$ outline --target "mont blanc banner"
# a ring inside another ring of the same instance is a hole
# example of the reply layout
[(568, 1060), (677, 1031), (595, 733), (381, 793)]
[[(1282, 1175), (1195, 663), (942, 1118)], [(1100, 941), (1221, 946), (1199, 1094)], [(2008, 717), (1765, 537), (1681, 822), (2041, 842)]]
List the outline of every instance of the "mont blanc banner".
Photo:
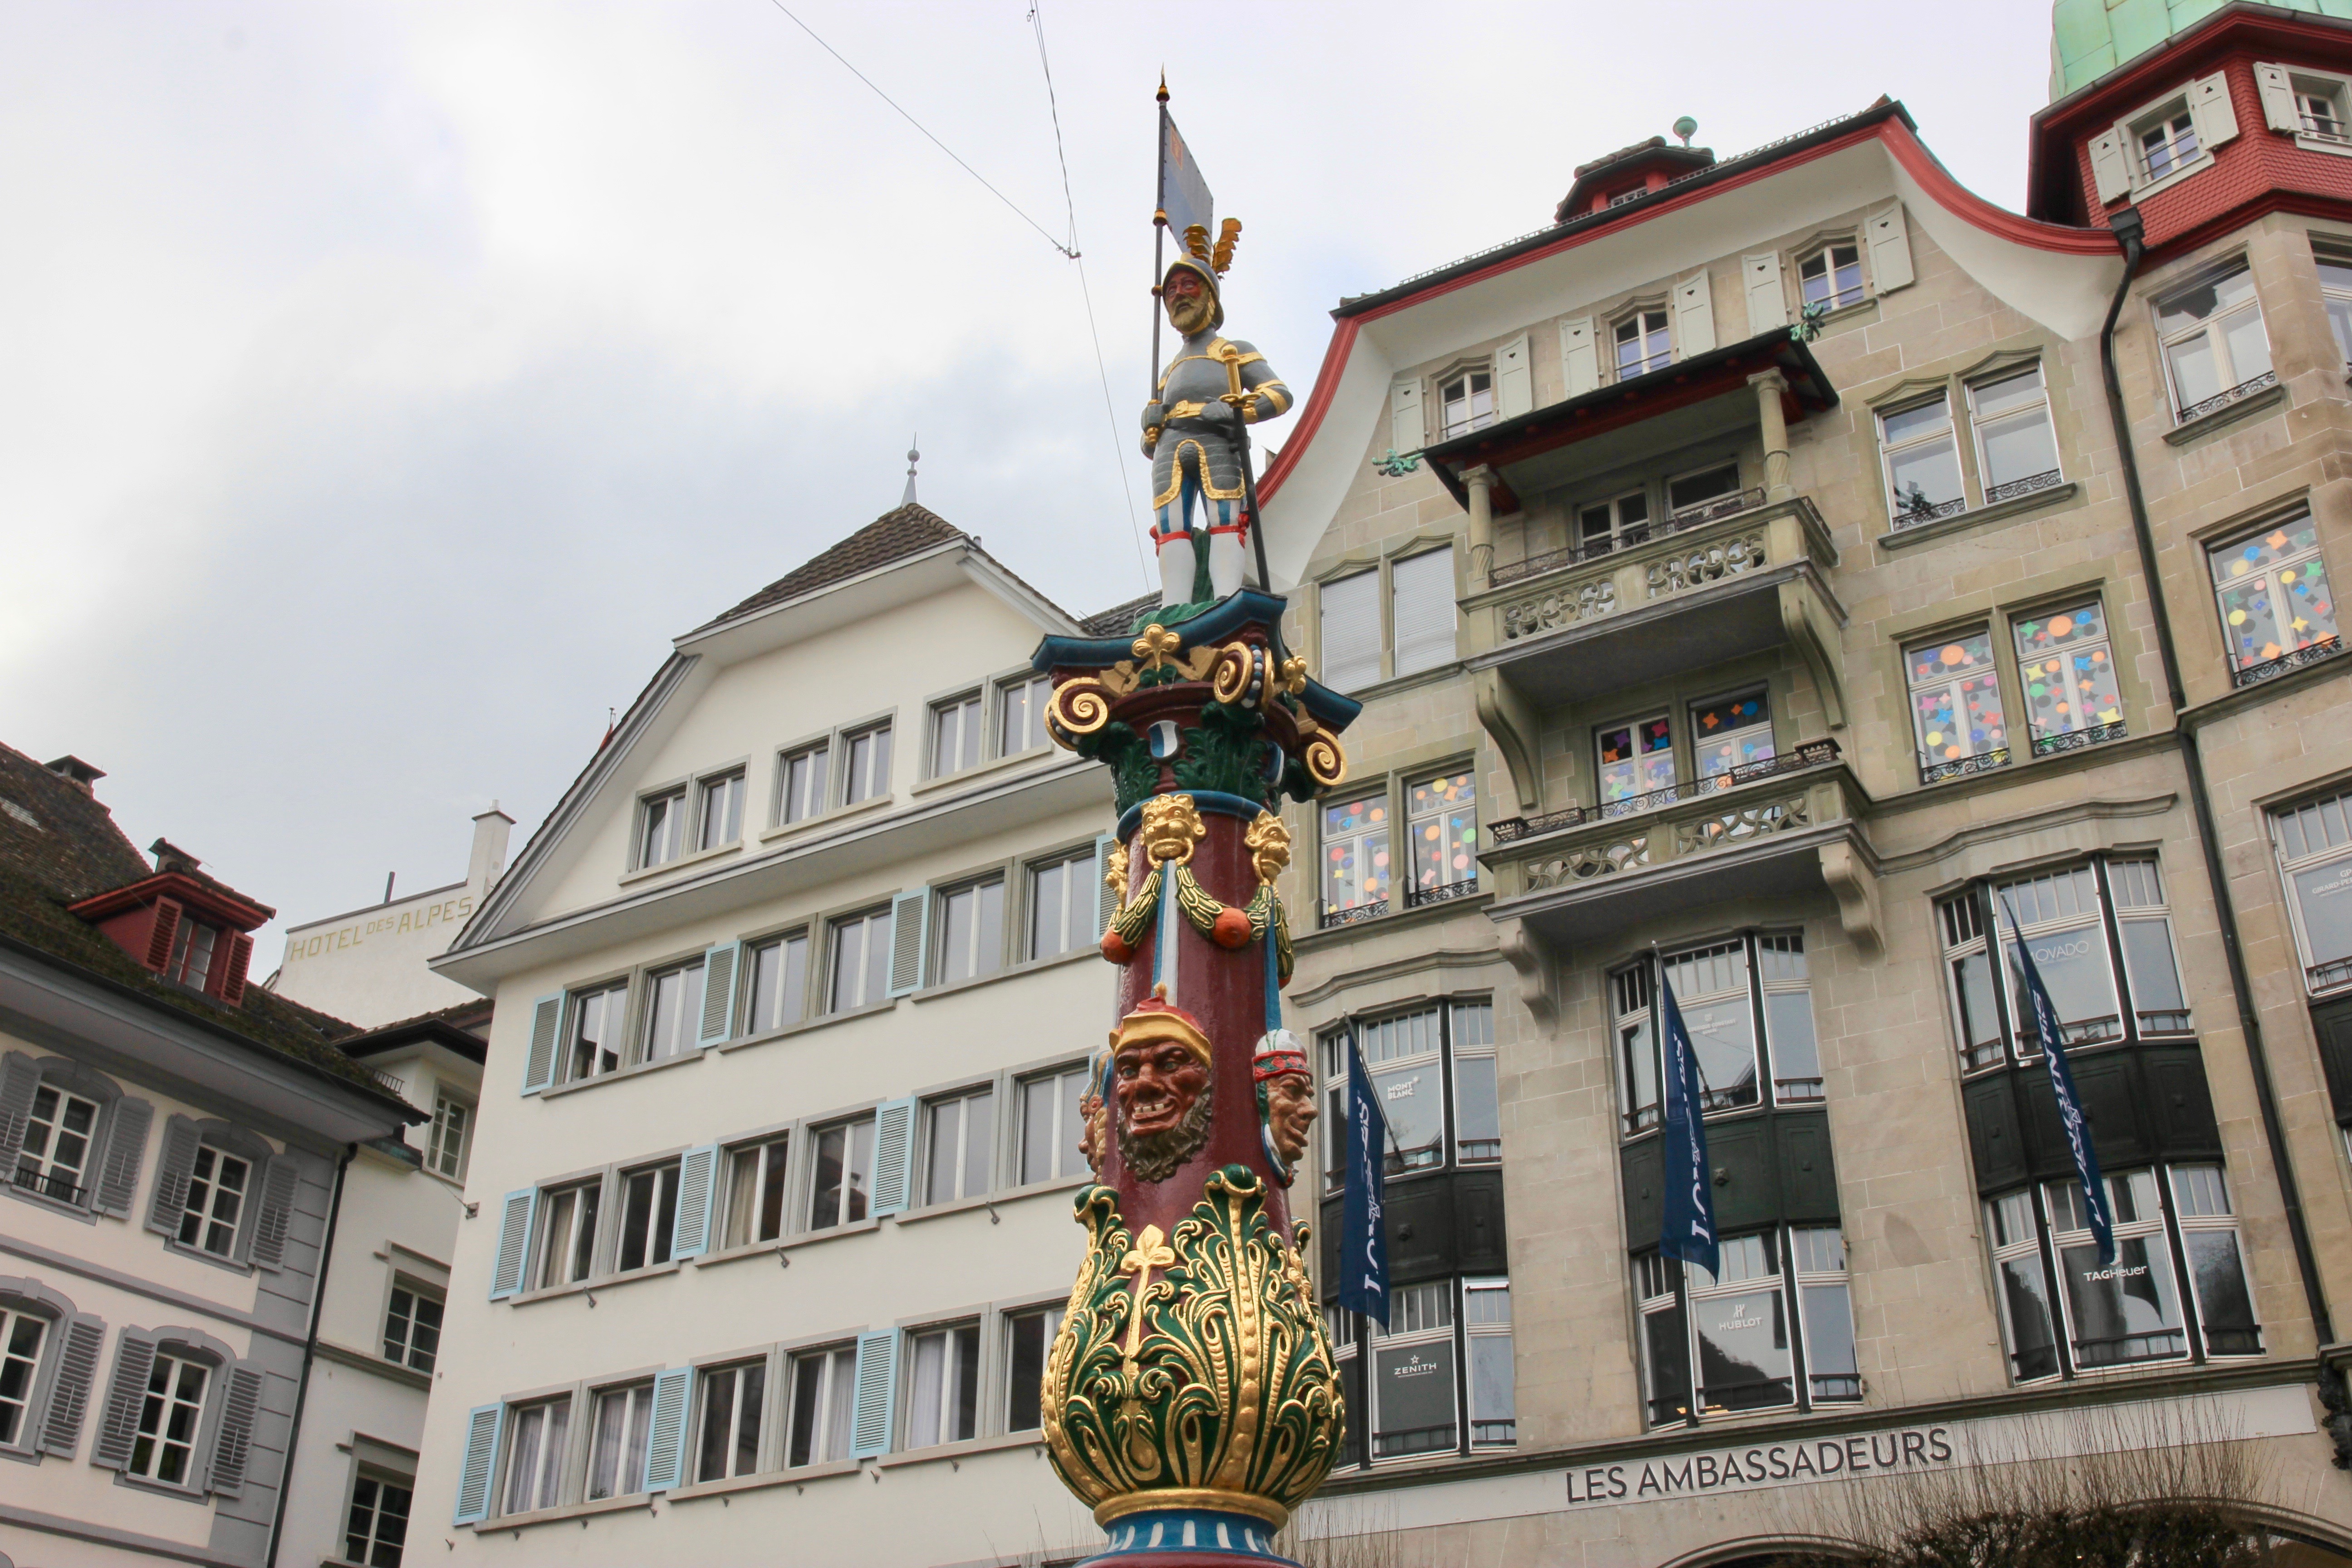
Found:
[(2002, 901), (2015, 942), (2014, 952), (2026, 990), (2062, 1125), (2067, 1137), (2084, 1200), (2087, 1225), (2096, 1243), (2101, 1268), (2112, 1267), (2116, 1258), (2109, 1206), (2091, 1135), (2070, 1070), (2060, 1016), (2042, 980), (2031, 946), (2022, 935), (2014, 912), (2004, 895)]
[(1340, 1266), (1332, 1298), (1344, 1308), (1362, 1313), (1387, 1327), (1389, 1317), (1387, 1245), (1383, 1223), (1384, 1159), (1389, 1130), (1352, 1034), (1345, 1042), (1349, 1075), (1347, 1161), (1339, 1243)]

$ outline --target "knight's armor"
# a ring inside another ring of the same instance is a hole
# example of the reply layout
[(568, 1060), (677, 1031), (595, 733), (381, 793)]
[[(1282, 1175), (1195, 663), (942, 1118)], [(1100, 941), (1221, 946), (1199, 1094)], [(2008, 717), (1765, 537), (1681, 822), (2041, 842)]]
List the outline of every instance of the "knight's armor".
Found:
[[(1253, 424), (1277, 417), (1289, 409), (1293, 395), (1250, 343), (1219, 336), (1223, 316), (1216, 275), (1208, 260), (1187, 255), (1174, 261), (1169, 270), (1188, 269), (1202, 279), (1212, 306), (1211, 320), (1204, 328), (1186, 336), (1159, 381), (1157, 398), (1143, 408), (1144, 448), (1153, 458), (1153, 541), (1161, 563), (1164, 605), (1191, 600), (1198, 540), (1207, 535), (1213, 595), (1221, 599), (1243, 586), (1246, 526), (1242, 522), (1244, 483), (1236, 418)], [(1225, 401), (1237, 368), (1243, 391), (1254, 395), (1236, 413)]]

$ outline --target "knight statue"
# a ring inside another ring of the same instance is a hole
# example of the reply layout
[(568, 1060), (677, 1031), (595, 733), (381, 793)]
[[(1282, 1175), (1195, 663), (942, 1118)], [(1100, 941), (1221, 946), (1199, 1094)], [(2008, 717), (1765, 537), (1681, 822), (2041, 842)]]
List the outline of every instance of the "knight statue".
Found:
[(1184, 235), (1184, 248), (1161, 277), (1160, 294), (1169, 320), (1182, 340), (1158, 383), (1158, 395), (1142, 409), (1142, 449), (1153, 460), (1153, 537), (1161, 570), (1163, 607), (1194, 602), (1199, 543), (1205, 533), (1210, 598), (1220, 601), (1244, 586), (1247, 543), (1244, 516), (1248, 439), (1244, 426), (1282, 416), (1293, 404), (1290, 391), (1250, 343), (1218, 335), (1224, 320), (1219, 278), (1229, 267), (1240, 225), (1229, 217), (1214, 247), (1197, 224)]

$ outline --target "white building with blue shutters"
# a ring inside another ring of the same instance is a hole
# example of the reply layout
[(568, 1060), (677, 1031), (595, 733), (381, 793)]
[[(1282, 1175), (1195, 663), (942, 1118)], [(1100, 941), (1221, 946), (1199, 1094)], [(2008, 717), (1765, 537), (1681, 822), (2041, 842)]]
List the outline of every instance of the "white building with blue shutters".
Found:
[(409, 1541), (437, 1561), (755, 1561), (790, 1542), (804, 1561), (914, 1565), (1066, 1558), (1100, 1540), (1043, 1458), (1037, 1380), (1081, 1250), (1069, 1198), (1085, 1179), (1076, 1110), (1085, 1057), (1108, 1024), (1098, 835), (1110, 818), (1108, 777), (1047, 742), (1029, 656), (1041, 636), (1094, 630), (1052, 605), (941, 519), (907, 504), (685, 637), (436, 968), (497, 1000), (468, 1188), (480, 1211), (460, 1227)]

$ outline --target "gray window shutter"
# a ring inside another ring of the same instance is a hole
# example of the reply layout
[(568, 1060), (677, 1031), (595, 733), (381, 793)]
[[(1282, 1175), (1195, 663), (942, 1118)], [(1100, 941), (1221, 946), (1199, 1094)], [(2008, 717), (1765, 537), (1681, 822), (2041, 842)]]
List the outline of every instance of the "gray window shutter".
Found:
[(152, 1125), (153, 1107), (143, 1099), (124, 1095), (112, 1109), (95, 1198), (97, 1211), (128, 1218), (134, 1200), (146, 1140)]
[(687, 1414), (693, 1376), (691, 1368), (665, 1370), (656, 1377), (643, 1488), (646, 1492), (663, 1491), (682, 1484), (687, 1435)]
[(561, 993), (535, 1000), (522, 1093), (535, 1093), (552, 1082), (564, 1000)]
[(1916, 279), (1902, 204), (1898, 200), (1870, 215), (1865, 223), (1865, 236), (1869, 249), (1874, 285), (1881, 295), (1911, 285)]
[(128, 1329), (120, 1337), (116, 1362), (91, 1458), (92, 1464), (120, 1470), (131, 1462), (142, 1405), (155, 1353), (155, 1342), (152, 1335)]
[(1391, 449), (1400, 453), (1418, 452), (1425, 443), (1421, 384), (1418, 378), (1406, 378), (1393, 383), (1391, 393)]
[(892, 901), (891, 958), (887, 994), (893, 997), (906, 994), (922, 987), (925, 976), (929, 892), (927, 888), (895, 895)]
[(1371, 685), (1381, 679), (1382, 645), (1381, 611), (1379, 595), (1380, 573), (1375, 569), (1322, 584), (1318, 592), (1321, 614), (1321, 681), (1342, 692)]
[(706, 1047), (722, 1043), (730, 1037), (735, 1016), (736, 988), (741, 943), (732, 942), (712, 946), (705, 954), (703, 1008), (698, 1036), (698, 1044)]
[(226, 1389), (209, 1471), (208, 1490), (229, 1497), (241, 1497), (246, 1481), (254, 1425), (257, 1415), (263, 1385), (263, 1373), (250, 1363), (239, 1362), (226, 1369)]
[(1760, 335), (1788, 326), (1788, 313), (1780, 258), (1777, 252), (1744, 256), (1742, 259), (1742, 281), (1750, 336)]
[(1599, 363), (1592, 317), (1585, 316), (1562, 320), (1559, 324), (1565, 393), (1570, 398), (1595, 390), (1599, 384)]
[(908, 1205), (917, 1101), (910, 1098), (885, 1103), (877, 1109), (872, 1213), (877, 1216), (898, 1213)]
[(715, 1144), (689, 1150), (681, 1159), (679, 1193), (674, 1223), (672, 1256), (675, 1259), (700, 1256), (708, 1250), (719, 1151)]
[(2192, 81), (2189, 92), (2189, 110), (2201, 150), (2210, 150), (2236, 138), (2240, 130), (2226, 72), (2217, 72)]
[(1449, 546), (1398, 561), (1391, 567), (1395, 645), (1395, 672), (1400, 677), (1452, 662), (1456, 655), (1456, 614), (1453, 551)]
[(500, 1208), (500, 1233), (488, 1300), (497, 1300), (511, 1296), (520, 1289), (525, 1271), (530, 1237), (534, 1215), (536, 1188), (511, 1192), (504, 1196)]
[(2122, 130), (2110, 129), (2093, 140), (2090, 148), (2090, 158), (2097, 199), (2104, 205), (2128, 195), (2131, 186), (2130, 166), (2125, 151)]
[(278, 1155), (267, 1163), (261, 1184), (261, 1200), (254, 1228), (250, 1261), (273, 1270), (281, 1268), (299, 1184), (299, 1168), (294, 1158)]
[(2288, 70), (2284, 65), (2264, 63), (2254, 66), (2255, 79), (2268, 129), (2291, 134), (2300, 133), (2301, 120)]
[(504, 1407), (495, 1403), (470, 1409), (453, 1523), (460, 1526), (479, 1521), (488, 1513)]
[(0, 1173), (12, 1173), (22, 1147), (35, 1095), (42, 1077), (36, 1060), (24, 1053), (10, 1051), (0, 1065)]
[(1115, 835), (1102, 835), (1097, 838), (1094, 865), (1097, 890), (1097, 907), (1095, 923), (1098, 938), (1106, 931), (1127, 896), (1126, 889), (1114, 887), (1109, 879), (1111, 851), (1118, 842)]
[(170, 1237), (178, 1235), (200, 1137), (196, 1125), (189, 1119), (175, 1113), (167, 1119), (156, 1186), (146, 1226), (151, 1229)]
[(1678, 359), (1709, 352), (1716, 346), (1716, 334), (1713, 318), (1711, 284), (1708, 273), (1704, 268), (1675, 282), (1673, 292), (1675, 338)]
[(860, 1333), (856, 1348), (851, 1458), (859, 1458), (877, 1457), (890, 1450), (894, 1425), (898, 1334), (894, 1330)]
[(1494, 358), (1494, 374), (1497, 416), (1506, 419), (1529, 412), (1534, 407), (1528, 339), (1524, 333), (1499, 346)]
[(42, 1451), (70, 1459), (77, 1451), (81, 1427), (104, 1341), (105, 1328), (101, 1319), (79, 1313), (58, 1326), (64, 1340), (58, 1368), (41, 1422), (39, 1446)]

